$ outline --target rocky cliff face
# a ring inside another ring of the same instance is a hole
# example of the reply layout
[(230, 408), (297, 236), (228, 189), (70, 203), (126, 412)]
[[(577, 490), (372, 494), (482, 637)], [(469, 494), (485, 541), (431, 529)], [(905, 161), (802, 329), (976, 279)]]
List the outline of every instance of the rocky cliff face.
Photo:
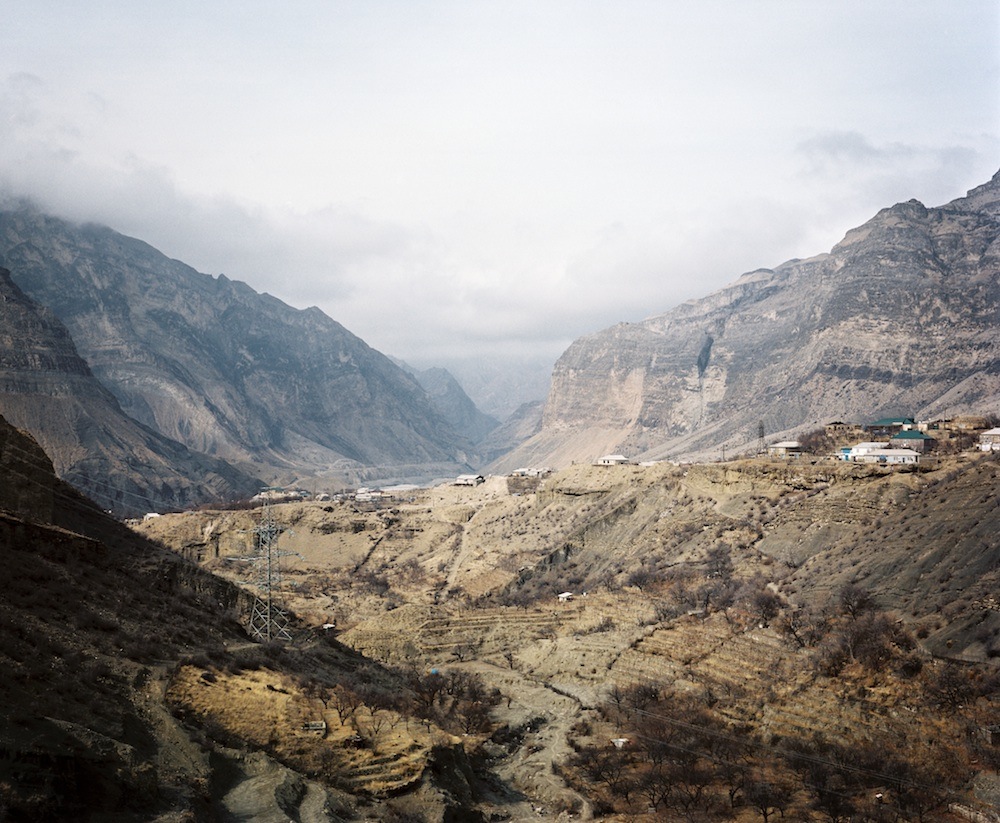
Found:
[[(126, 417), (114, 397), (97, 381), (76, 350), (67, 330), (52, 313), (33, 302), (13, 283), (7, 270), (0, 268), (0, 412), (12, 425), (30, 432), (48, 457), (39, 458), (10, 440), (8, 446), (28, 464), (47, 473), (50, 459), (58, 475), (105, 508), (125, 514), (187, 506), (194, 503), (247, 496), (261, 485), (258, 480), (217, 459), (199, 455)], [(34, 482), (28, 474), (14, 472), (29, 486)]]
[(830, 253), (746, 274), (721, 291), (635, 324), (623, 324), (576, 341), (556, 363), (541, 432), (503, 462), (503, 468), (529, 460), (565, 463), (612, 451), (650, 458), (717, 455), (724, 444), (733, 452), (755, 443), (761, 422), (769, 438), (839, 419), (863, 422), (890, 414), (942, 416), (962, 411), (995, 412), (1000, 406), (1000, 337), (996, 326), (1000, 304), (1000, 174), (965, 197), (936, 209), (911, 201), (885, 209), (846, 236)]
[(272, 478), (333, 470), (349, 475), (352, 467), (433, 465), (435, 470), (452, 472), (468, 463), (468, 450), (414, 379), (316, 308), (300, 311), (227, 278), (204, 275), (140, 242), (99, 226), (77, 226), (23, 209), (0, 213), (0, 255), (20, 287), (36, 301), (50, 308), (65, 323), (82, 357), (130, 416), (172, 439)]

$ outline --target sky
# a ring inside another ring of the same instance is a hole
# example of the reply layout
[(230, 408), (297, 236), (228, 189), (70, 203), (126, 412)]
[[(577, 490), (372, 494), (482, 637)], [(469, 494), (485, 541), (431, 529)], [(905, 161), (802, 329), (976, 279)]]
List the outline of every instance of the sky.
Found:
[(300, 309), (315, 305), (379, 350), (420, 367), (442, 364), (467, 373), (479, 363), (538, 362), (546, 370), (574, 339), (624, 321), (635, 322), (723, 286), (744, 272), (824, 252), (881, 208), (913, 198), (938, 206), (987, 181), (1000, 167), (1000, 0), (527, 0), (331, 0), (152, 2), (140, 0), (0, 0), (0, 196), (29, 198), (60, 217), (107, 224), (205, 272), (241, 280)]

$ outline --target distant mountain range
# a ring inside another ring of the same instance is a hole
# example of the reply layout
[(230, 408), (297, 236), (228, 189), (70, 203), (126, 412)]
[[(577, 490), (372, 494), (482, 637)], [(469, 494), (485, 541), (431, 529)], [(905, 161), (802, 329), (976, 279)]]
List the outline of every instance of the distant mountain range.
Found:
[(461, 385), (449, 371), (443, 368), (416, 369), (402, 361), (393, 359), (397, 364), (417, 380), (435, 406), (458, 434), (473, 443), (477, 443), (499, 426), (499, 420), (481, 411), (465, 392)]
[(768, 439), (778, 439), (837, 419), (864, 422), (899, 413), (922, 418), (966, 412), (1000, 412), (1000, 172), (990, 182), (939, 208), (928, 208), (914, 200), (885, 209), (848, 235), (828, 253), (745, 274), (730, 286), (638, 323), (622, 324), (575, 341), (556, 363), (540, 430), (492, 467), (502, 471), (526, 464), (559, 466), (616, 451), (637, 459), (718, 457), (724, 446), (731, 456), (755, 446), (762, 427)]
[(204, 275), (145, 244), (101, 226), (72, 224), (25, 206), (0, 212), (0, 261), (11, 273), (1, 278), (0, 413), (35, 436), (63, 476), (115, 512), (184, 506), (239, 495), (262, 484), (357, 485), (434, 479), (474, 470), (501, 472), (524, 466), (558, 467), (617, 451), (636, 459), (701, 459), (753, 449), (763, 428), (767, 439), (780, 439), (836, 419), (863, 422), (887, 415), (946, 416), (960, 412), (996, 413), (1000, 405), (1000, 172), (990, 182), (941, 207), (927, 208), (915, 200), (884, 209), (825, 254), (745, 274), (730, 286), (638, 323), (622, 324), (575, 341), (556, 363), (547, 402), (519, 407), (503, 424), (479, 411), (447, 370), (410, 368), (379, 353), (315, 307), (299, 311), (238, 281)]
[[(0, 259), (24, 294), (59, 319), (80, 358), (74, 369), (87, 372), (88, 385), (104, 387), (103, 401), (151, 432), (235, 467), (236, 476), (272, 483), (321, 476), (334, 483), (447, 476), (469, 469), (477, 460), (472, 437), (496, 424), (487, 418), (449, 417), (415, 378), (314, 307), (299, 311), (242, 283), (204, 275), (141, 242), (97, 225), (75, 225), (25, 207), (0, 213)], [(0, 412), (34, 432), (64, 430), (65, 442), (57, 446), (51, 436), (38, 438), (55, 453), (89, 452), (91, 447), (66, 420), (53, 418), (34, 400), (34, 421), (9, 411), (28, 402), (8, 380), (9, 389), (0, 398)], [(149, 473), (146, 459), (122, 460), (140, 478)], [(160, 498), (169, 505), (177, 498), (175, 483), (166, 482)], [(448, 386), (451, 409), (460, 404), (458, 384)], [(56, 457), (57, 470), (67, 472), (71, 463)], [(21, 359), (18, 368), (31, 372), (32, 364)]]

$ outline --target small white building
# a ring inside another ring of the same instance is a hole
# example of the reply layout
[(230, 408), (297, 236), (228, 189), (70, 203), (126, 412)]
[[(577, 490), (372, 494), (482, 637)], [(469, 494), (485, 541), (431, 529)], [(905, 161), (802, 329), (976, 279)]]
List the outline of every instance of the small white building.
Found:
[(516, 477), (544, 477), (550, 475), (553, 470), (548, 467), (522, 467), (511, 472), (511, 476)]
[(593, 465), (605, 466), (620, 465), (628, 465), (631, 461), (626, 457), (619, 454), (609, 454), (598, 458), (594, 461)]
[(566, 603), (572, 600), (574, 596), (572, 592), (563, 592), (557, 595), (557, 598), (560, 603)]
[(800, 441), (790, 440), (778, 442), (768, 446), (767, 450), (769, 456), (774, 457), (788, 458), (793, 457), (800, 457), (802, 454), (802, 447)]
[(464, 474), (458, 476), (453, 485), (460, 486), (477, 486), (485, 482), (485, 478), (481, 475)]
[(875, 448), (855, 455), (853, 448), (850, 458), (852, 462), (891, 465), (918, 464), (920, 455), (912, 449), (900, 448), (892, 449), (884, 448)]
[(887, 450), (889, 446), (888, 442), (861, 442), (848, 449), (845, 448), (840, 451), (845, 461), (858, 462), (867, 462), (859, 459), (870, 453)]
[(982, 452), (989, 452), (1000, 451), (1000, 427), (996, 427), (982, 432), (979, 437), (979, 447)]

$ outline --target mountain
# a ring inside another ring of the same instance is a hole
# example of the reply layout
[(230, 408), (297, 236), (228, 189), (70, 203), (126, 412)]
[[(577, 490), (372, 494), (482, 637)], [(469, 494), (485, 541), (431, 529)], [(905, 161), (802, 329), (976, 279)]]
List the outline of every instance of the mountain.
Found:
[(59, 475), (103, 506), (123, 515), (188, 506), (196, 503), (246, 497), (261, 485), (257, 479), (215, 458), (200, 455), (125, 416), (116, 399), (101, 385), (78, 354), (66, 329), (52, 313), (32, 301), (14, 284), (7, 269), (0, 270), (0, 411), (12, 424), (31, 432), (45, 452), (29, 460), (47, 466), (50, 457)]
[(395, 360), (398, 365), (414, 377), (421, 385), (436, 408), (452, 426), (457, 433), (472, 443), (477, 443), (500, 425), (498, 420), (482, 412), (469, 397), (455, 378), (447, 369), (436, 367), (421, 370), (410, 366), (402, 361)]
[(469, 396), (482, 411), (500, 420), (505, 420), (525, 404), (542, 401), (549, 391), (552, 366), (555, 356), (540, 352), (528, 353), (504, 352), (490, 355), (462, 358), (447, 358), (433, 365), (445, 367), (460, 383)]
[(97, 225), (75, 225), (24, 207), (0, 213), (0, 257), (21, 289), (60, 317), (96, 378), (111, 392), (128, 415), (168, 437), (273, 480), (323, 472), (356, 478), (372, 467), (381, 476), (450, 473), (465, 467), (470, 458), (468, 446), (436, 409), (416, 380), (316, 308), (297, 310), (242, 283), (202, 274), (141, 242)]
[[(356, 820), (377, 796), (380, 810), (391, 809), (397, 793), (441, 819), (475, 820), (469, 762), (459, 737), (447, 735), (430, 719), (412, 717), (415, 701), (393, 703), (408, 721), (388, 740), (383, 696), (410, 694), (404, 679), (345, 648), (327, 633), (310, 630), (290, 614), (294, 644), (267, 646), (250, 642), (242, 626), (257, 602), (253, 594), (198, 568), (112, 519), (54, 476), (39, 445), (0, 417), (0, 554), (4, 570), (4, 595), (0, 600), (0, 685), (5, 699), (0, 718), (0, 802), (3, 820)], [(331, 712), (323, 737), (302, 731), (303, 722), (321, 716), (332, 695), (350, 694), (355, 711), (368, 699), (370, 717), (384, 716), (378, 726), (358, 724), (359, 733)], [(368, 735), (364, 748), (351, 744), (351, 733)], [(393, 730), (404, 717), (393, 712)]]
[(556, 363), (540, 432), (495, 466), (499, 471), (539, 460), (558, 466), (612, 452), (649, 459), (716, 456), (723, 445), (733, 453), (756, 443), (761, 425), (770, 439), (839, 419), (866, 422), (887, 415), (940, 416), (969, 411), (993, 412), (1000, 404), (1000, 338), (996, 324), (1000, 303), (1000, 172), (990, 182), (939, 208), (927, 208), (914, 200), (884, 209), (848, 235), (828, 253), (745, 274), (728, 287), (638, 323), (622, 324), (575, 341)]
[[(540, 431), (543, 407), (541, 400), (523, 404), (505, 419), (503, 423), (492, 431), (477, 443), (477, 448), (485, 460), (495, 460), (512, 451), (536, 434)], [(531, 464), (538, 467), (542, 464)]]

